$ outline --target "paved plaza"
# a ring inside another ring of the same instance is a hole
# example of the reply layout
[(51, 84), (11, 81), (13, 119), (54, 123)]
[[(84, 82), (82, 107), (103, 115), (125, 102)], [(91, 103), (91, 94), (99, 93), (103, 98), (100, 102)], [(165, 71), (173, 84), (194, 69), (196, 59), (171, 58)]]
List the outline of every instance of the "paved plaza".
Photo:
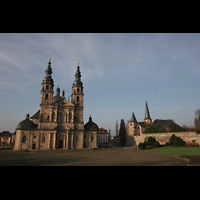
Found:
[(78, 149), (67, 150), (63, 150), (25, 151), (0, 151), (0, 166), (187, 166), (187, 161), (183, 159), (173, 156), (167, 155), (162, 153), (158, 153), (148, 152), (137, 150), (133, 147), (126, 147), (124, 151), (122, 148), (111, 149), (113, 150), (107, 149), (101, 149), (97, 150), (89, 149), (78, 150)]

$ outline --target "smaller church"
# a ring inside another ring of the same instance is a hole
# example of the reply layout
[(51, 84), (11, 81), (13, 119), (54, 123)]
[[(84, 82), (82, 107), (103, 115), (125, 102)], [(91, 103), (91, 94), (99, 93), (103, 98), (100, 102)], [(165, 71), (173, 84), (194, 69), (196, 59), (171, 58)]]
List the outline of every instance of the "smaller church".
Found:
[[(152, 123), (152, 119), (151, 119), (149, 110), (147, 102), (146, 101), (145, 110), (145, 118), (143, 122), (138, 122), (135, 116), (134, 112), (132, 112), (132, 115), (130, 120), (128, 124), (128, 127), (129, 131), (128, 136), (139, 136), (143, 134), (146, 129), (150, 127)], [(168, 120), (156, 119), (153, 123), (158, 127), (164, 127), (167, 131), (169, 126), (172, 123), (174, 123), (174, 121), (169, 119)]]
[(51, 65), (51, 59), (49, 58), (48, 66), (45, 71), (46, 74), (42, 82), (41, 93), (41, 99), (40, 108), (31, 118), (28, 112), (24, 120), (17, 125), (16, 134), (14, 150), (30, 150), (34, 149), (39, 150), (67, 149), (98, 148), (98, 125), (94, 123), (90, 115), (89, 120), (84, 126), (83, 115), (83, 105), (84, 101), (83, 84), (81, 80), (81, 75), (80, 68), (78, 63), (77, 69), (75, 75), (75, 80), (73, 83), (72, 88), (71, 101), (65, 98), (65, 93), (63, 89), (61, 97), (60, 92), (59, 84), (56, 89), (56, 93), (54, 97), (54, 82), (52, 76), (53, 71)]

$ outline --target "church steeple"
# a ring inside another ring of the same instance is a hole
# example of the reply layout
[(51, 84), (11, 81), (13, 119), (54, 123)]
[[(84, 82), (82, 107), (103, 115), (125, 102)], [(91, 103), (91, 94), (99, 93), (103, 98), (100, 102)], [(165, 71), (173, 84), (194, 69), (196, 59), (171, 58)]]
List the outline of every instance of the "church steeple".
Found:
[(78, 63), (77, 70), (75, 74), (75, 80), (73, 84), (73, 86), (77, 86), (82, 87), (81, 76), (80, 68), (79, 65), (79, 61)]
[(72, 96), (71, 94), (72, 99), (71, 102), (77, 106), (83, 107), (83, 85), (81, 81), (81, 74), (79, 65), (79, 61), (78, 63), (77, 70), (75, 74), (75, 81), (73, 83), (72, 92)]
[(145, 113), (145, 117), (144, 122), (148, 124), (152, 123), (152, 119), (151, 119), (148, 107), (147, 102), (146, 100)]
[(49, 58), (48, 66), (47, 67), (45, 71), (46, 75), (43, 80), (42, 84), (41, 97), (41, 104), (47, 104), (52, 103), (53, 93), (53, 85), (54, 87), (52, 76), (51, 78), (52, 73), (51, 62), (51, 58)]

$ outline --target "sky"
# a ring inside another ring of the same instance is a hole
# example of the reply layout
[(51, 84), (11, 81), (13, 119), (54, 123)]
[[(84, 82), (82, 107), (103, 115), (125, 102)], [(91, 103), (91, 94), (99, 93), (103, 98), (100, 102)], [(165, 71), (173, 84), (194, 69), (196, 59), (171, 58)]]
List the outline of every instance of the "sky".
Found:
[(87, 123), (90, 115), (95, 123), (100, 127), (111, 130), (111, 135), (115, 136), (115, 129), (116, 119), (120, 125), (121, 119), (130, 120), (133, 111), (136, 117), (139, 122), (144, 121), (145, 115), (145, 102), (147, 101), (152, 122), (156, 119), (172, 119), (180, 125), (194, 126), (194, 112), (200, 108), (200, 94), (199, 90), (200, 82), (200, 33), (59, 33), (15, 33), (11, 34), (5, 33), (0, 33), (0, 132), (5, 131), (14, 132), (19, 122), (25, 119), (27, 112), (32, 116), (39, 110), (41, 96), (40, 92), (42, 88), (41, 84), (45, 75), (45, 71), (48, 64), (50, 54), (53, 72), (52, 77), (54, 81), (54, 95), (58, 84), (61, 90), (65, 90), (65, 97), (68, 99), (72, 92), (72, 85), (75, 79), (74, 76), (77, 68), (78, 58), (84, 90), (84, 123)]

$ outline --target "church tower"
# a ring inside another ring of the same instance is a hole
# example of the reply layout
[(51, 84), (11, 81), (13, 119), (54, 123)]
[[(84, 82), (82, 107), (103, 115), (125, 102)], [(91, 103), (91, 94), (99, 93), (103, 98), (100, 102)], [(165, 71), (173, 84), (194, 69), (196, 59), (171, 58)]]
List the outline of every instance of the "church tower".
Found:
[(71, 102), (76, 105), (76, 107), (82, 108), (83, 110), (83, 96), (84, 96), (83, 92), (83, 88), (81, 80), (81, 74), (79, 65), (79, 61), (78, 63), (77, 70), (75, 74), (75, 80), (73, 84), (72, 91), (72, 93), (71, 98), (72, 96)]
[(53, 97), (53, 86), (54, 86), (52, 77), (51, 76), (52, 73), (51, 62), (50, 63), (51, 58), (49, 58), (48, 67), (47, 67), (45, 72), (46, 74), (45, 78), (44, 78), (42, 83), (41, 86), (42, 84), (41, 97), (41, 103), (43, 106), (43, 104), (47, 105), (52, 103)]
[(140, 135), (140, 129), (137, 127), (139, 127), (138, 124), (139, 124), (134, 114), (134, 112), (132, 112), (132, 114), (131, 118), (129, 122), (129, 136)]
[(146, 100), (145, 114), (145, 117), (144, 122), (147, 124), (151, 124), (152, 123), (152, 119), (151, 119), (148, 107), (147, 102)]
[[(54, 86), (52, 77), (51, 76), (52, 73), (51, 62), (50, 63), (51, 58), (49, 58), (48, 67), (47, 67), (45, 72), (46, 74), (45, 78), (44, 78), (42, 83), (41, 98), (40, 110), (39, 121), (41, 122), (48, 121), (50, 120), (50, 116), (48, 108), (48, 105), (52, 103), (53, 101), (53, 86)], [(42, 126), (42, 124), (39, 125), (41, 125), (40, 129)]]

